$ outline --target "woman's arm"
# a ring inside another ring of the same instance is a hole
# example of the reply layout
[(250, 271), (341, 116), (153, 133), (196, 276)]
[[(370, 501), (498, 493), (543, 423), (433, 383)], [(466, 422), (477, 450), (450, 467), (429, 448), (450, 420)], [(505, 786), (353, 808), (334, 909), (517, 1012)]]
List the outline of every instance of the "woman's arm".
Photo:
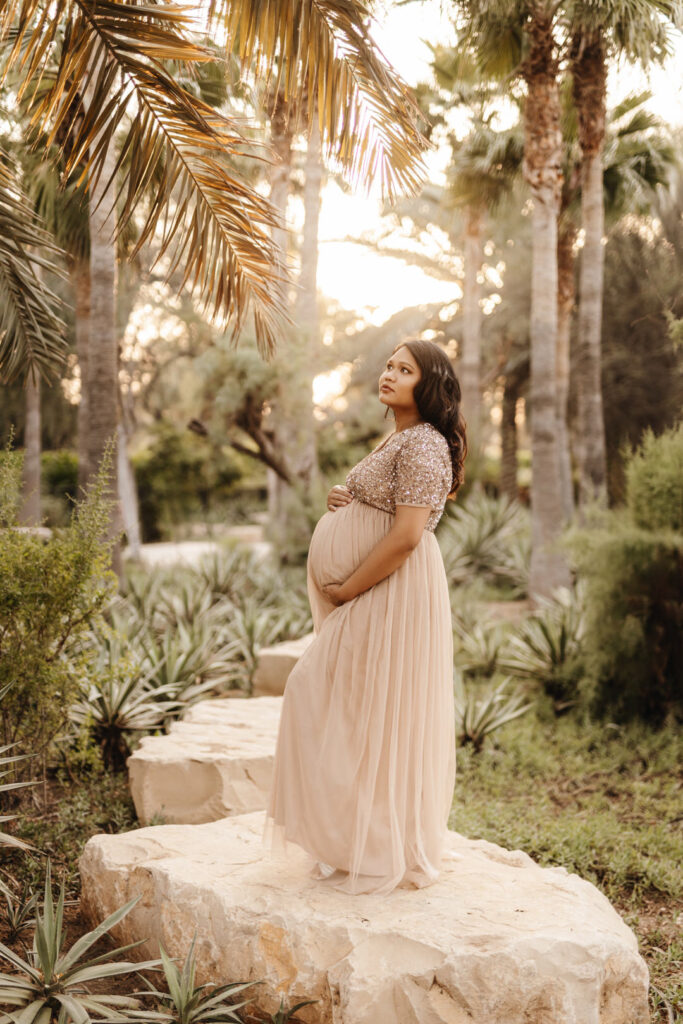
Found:
[(401, 505), (397, 505), (393, 524), (390, 530), (377, 544), (365, 559), (346, 580), (324, 586), (323, 590), (333, 603), (338, 605), (350, 600), (367, 590), (399, 568), (406, 560), (422, 538), (423, 532), (432, 511), (431, 507)]

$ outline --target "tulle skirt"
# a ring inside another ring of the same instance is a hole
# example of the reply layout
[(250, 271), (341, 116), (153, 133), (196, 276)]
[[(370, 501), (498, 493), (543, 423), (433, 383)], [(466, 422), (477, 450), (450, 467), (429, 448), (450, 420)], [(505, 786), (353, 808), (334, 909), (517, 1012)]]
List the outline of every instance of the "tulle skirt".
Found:
[(335, 608), (320, 589), (325, 583), (345, 580), (391, 527), (393, 515), (355, 500), (342, 508), (325, 514), (315, 528), (308, 555), (308, 588), (316, 636), (290, 674), (285, 689), (263, 839), (271, 850), (285, 851), (290, 840), (336, 871), (320, 882), (351, 893), (371, 892), (385, 895), (397, 886), (426, 886), (437, 879), (455, 780), (455, 733), (452, 677), (452, 630), (447, 583), (440, 549), (433, 533), (427, 530), (404, 564), (384, 580), (349, 602)]

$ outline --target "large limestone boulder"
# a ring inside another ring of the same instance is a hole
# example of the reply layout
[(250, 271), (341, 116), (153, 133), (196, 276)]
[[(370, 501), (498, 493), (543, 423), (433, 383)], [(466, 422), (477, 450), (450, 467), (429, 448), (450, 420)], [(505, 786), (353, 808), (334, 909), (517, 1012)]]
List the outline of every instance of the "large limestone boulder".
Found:
[(295, 640), (287, 641), (268, 647), (264, 647), (259, 651), (258, 664), (254, 677), (254, 695), (283, 695), (287, 678), (297, 662), (313, 639), (314, 634), (312, 633)]
[(270, 785), (282, 697), (266, 697), (247, 699), (237, 697), (202, 701), (189, 710), (183, 720), (173, 723), (167, 735), (145, 737), (128, 760), (129, 782), (138, 818), (145, 824), (155, 819), (171, 823), (199, 823), (212, 821), (227, 816), (265, 808)]
[(136, 955), (156, 955), (159, 941), (175, 956), (184, 957), (196, 931), (201, 980), (219, 982), (262, 979), (254, 994), (257, 1008), (269, 1014), (285, 1003), (314, 998), (318, 1002), (298, 1012), (302, 1020), (319, 1024), (646, 1024), (648, 976), (633, 934), (593, 885), (560, 868), (543, 869), (523, 853), (449, 833), (441, 878), (427, 889), (397, 889), (388, 897), (350, 896), (328, 888), (309, 877), (310, 857), (294, 846), (288, 856), (266, 857), (262, 849), (263, 812), (196, 826), (161, 826), (118, 835), (98, 835), (89, 841), (81, 859), (83, 911), (93, 923), (136, 895), (142, 898), (117, 930), (121, 941), (147, 940)]

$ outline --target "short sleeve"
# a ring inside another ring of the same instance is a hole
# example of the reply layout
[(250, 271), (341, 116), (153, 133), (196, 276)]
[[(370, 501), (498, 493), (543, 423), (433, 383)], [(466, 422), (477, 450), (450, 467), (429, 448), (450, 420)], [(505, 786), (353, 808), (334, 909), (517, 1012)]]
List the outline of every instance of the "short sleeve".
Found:
[(441, 510), (449, 491), (452, 475), (447, 443), (436, 431), (420, 431), (412, 431), (397, 454), (395, 495), (394, 500), (396, 505), (411, 505)]

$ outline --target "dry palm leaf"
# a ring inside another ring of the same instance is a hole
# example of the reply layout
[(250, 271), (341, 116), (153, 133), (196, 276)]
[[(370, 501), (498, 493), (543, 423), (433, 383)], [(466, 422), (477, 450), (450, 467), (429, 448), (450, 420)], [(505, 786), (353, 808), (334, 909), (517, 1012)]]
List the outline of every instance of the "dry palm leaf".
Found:
[(317, 108), (321, 135), (328, 155), (336, 159), (353, 179), (367, 183), (379, 179), (383, 195), (392, 200), (398, 192), (417, 192), (423, 177), (422, 153), (428, 144), (417, 128), (420, 111), (408, 88), (381, 54), (368, 33), (369, 9), (359, 0), (208, 0), (210, 24), (221, 18), (227, 31), (228, 47), (239, 53), (243, 63), (269, 79), (276, 78), (274, 92), (281, 92), (287, 101), (304, 96), (317, 100), (307, 104), (310, 119)]

